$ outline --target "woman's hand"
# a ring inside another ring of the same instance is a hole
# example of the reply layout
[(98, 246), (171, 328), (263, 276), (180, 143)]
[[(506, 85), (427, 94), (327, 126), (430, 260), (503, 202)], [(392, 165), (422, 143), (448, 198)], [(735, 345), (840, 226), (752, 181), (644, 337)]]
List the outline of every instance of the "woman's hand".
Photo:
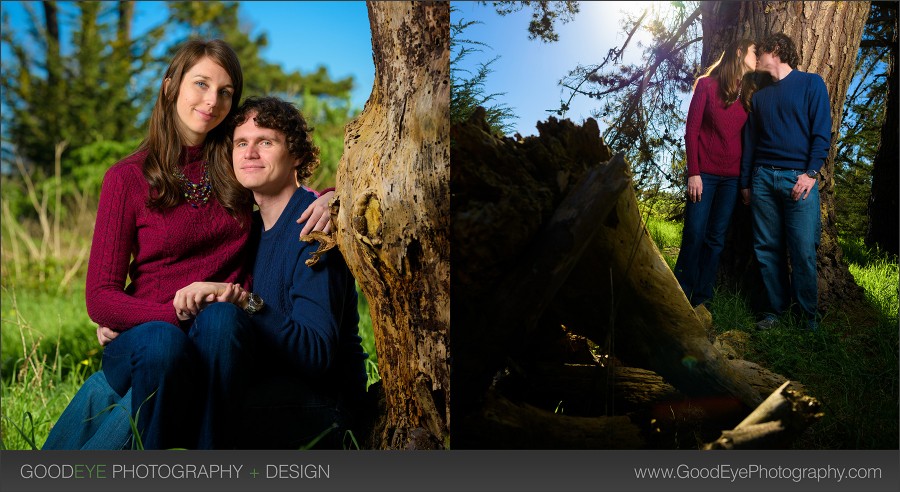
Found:
[(703, 186), (701, 176), (696, 175), (688, 177), (688, 198), (694, 203), (701, 201), (702, 190)]
[(296, 222), (298, 223), (306, 222), (300, 234), (302, 236), (306, 235), (313, 231), (320, 231), (326, 234), (330, 232), (332, 223), (330, 213), (329, 202), (334, 195), (334, 190), (323, 194), (311, 204), (307, 208)]
[(173, 302), (174, 307), (179, 320), (185, 321), (195, 317), (207, 305), (214, 302), (229, 302), (241, 306), (246, 299), (248, 294), (239, 284), (212, 282), (195, 282), (176, 292)]
[(105, 346), (108, 344), (119, 335), (119, 333), (107, 327), (98, 326), (97, 331), (97, 337), (99, 342), (101, 346)]

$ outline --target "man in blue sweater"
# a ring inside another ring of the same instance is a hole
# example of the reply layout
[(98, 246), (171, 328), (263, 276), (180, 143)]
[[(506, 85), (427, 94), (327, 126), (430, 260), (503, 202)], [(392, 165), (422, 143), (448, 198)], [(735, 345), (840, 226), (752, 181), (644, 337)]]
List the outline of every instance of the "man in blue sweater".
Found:
[[(252, 313), (255, 375), (244, 399), (250, 406), (244, 411), (248, 430), (237, 445), (243, 448), (295, 447), (306, 445), (332, 426), (337, 430), (347, 428), (366, 391), (365, 354), (362, 350), (358, 333), (357, 297), (353, 279), (338, 249), (329, 250), (311, 267), (305, 263), (318, 246), (298, 240), (305, 224), (296, 220), (317, 197), (299, 185), (311, 175), (318, 162), (318, 150), (314, 145), (305, 120), (294, 106), (277, 98), (265, 97), (247, 99), (235, 114), (232, 157), (235, 176), (242, 185), (252, 191), (259, 210), (255, 225), (257, 247), (253, 272), (253, 291), (244, 310)], [(325, 433), (328, 447), (340, 447), (340, 432)]]
[[(816, 251), (820, 238), (820, 205), (818, 185), (819, 173), (829, 152), (831, 137), (831, 119), (829, 99), (825, 83), (819, 75), (796, 70), (799, 57), (794, 42), (785, 34), (773, 34), (759, 45), (757, 69), (768, 72), (775, 79), (772, 84), (757, 91), (752, 98), (750, 115), (744, 129), (744, 147), (742, 156), (741, 191), (744, 203), (751, 206), (754, 235), (754, 249), (759, 263), (771, 311), (756, 325), (761, 329), (769, 329), (790, 306), (793, 296), (803, 313), (809, 330), (817, 330), (817, 286)], [(789, 279), (787, 263), (788, 252), (791, 266)]]

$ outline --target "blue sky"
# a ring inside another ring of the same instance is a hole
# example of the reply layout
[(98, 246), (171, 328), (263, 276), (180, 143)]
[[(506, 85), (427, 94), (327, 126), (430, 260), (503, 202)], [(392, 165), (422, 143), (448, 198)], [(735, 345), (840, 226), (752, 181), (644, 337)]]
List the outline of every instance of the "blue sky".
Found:
[[(490, 47), (469, 56), (460, 66), (471, 69), (479, 62), (485, 62), (496, 56), (501, 56), (491, 67), (494, 71), (487, 78), (486, 93), (506, 93), (496, 99), (511, 107), (518, 116), (514, 123), (515, 130), (524, 136), (536, 134), (535, 122), (547, 119), (551, 114), (545, 110), (559, 108), (561, 99), (568, 99), (568, 92), (562, 92), (558, 82), (579, 64), (586, 65), (599, 63), (610, 48), (620, 45), (626, 39), (619, 26), (623, 11), (637, 12), (652, 3), (663, 9), (668, 2), (580, 2), (580, 13), (575, 15), (572, 22), (558, 26), (559, 41), (551, 43), (528, 39), (527, 27), (531, 16), (530, 8), (504, 16), (499, 16), (491, 5), (481, 5), (475, 2), (454, 2), (453, 6), (460, 11), (451, 13), (453, 23), (460, 19), (483, 22), (465, 30), (466, 38), (486, 43)], [(582, 97), (575, 97), (566, 116), (579, 124), (589, 116), (597, 101)], [(648, 43), (650, 39), (647, 33), (638, 33), (625, 53), (624, 63), (634, 63), (641, 61), (642, 51), (636, 43)]]
[[(267, 32), (270, 44), (262, 53), (264, 58), (271, 62), (278, 63), (287, 71), (299, 70), (303, 72), (313, 71), (320, 65), (326, 66), (333, 78), (354, 77), (355, 85), (351, 98), (354, 107), (361, 109), (370, 94), (374, 78), (374, 68), (371, 51), (371, 36), (365, 2), (253, 2), (240, 2), (239, 12), (243, 22), (252, 27), (251, 33)], [(145, 2), (136, 2), (133, 32), (136, 37), (153, 26), (166, 22), (168, 11), (163, 2)], [(20, 36), (24, 33), (24, 26), (29, 25), (22, 2), (3, 1), (0, 9), (11, 16), (11, 24)], [(63, 15), (75, 8), (71, 2), (60, 2), (60, 10)], [(38, 13), (43, 13), (39, 2), (30, 2)], [(9, 55), (5, 45), (2, 56)], [(64, 40), (68, 33), (60, 32)]]

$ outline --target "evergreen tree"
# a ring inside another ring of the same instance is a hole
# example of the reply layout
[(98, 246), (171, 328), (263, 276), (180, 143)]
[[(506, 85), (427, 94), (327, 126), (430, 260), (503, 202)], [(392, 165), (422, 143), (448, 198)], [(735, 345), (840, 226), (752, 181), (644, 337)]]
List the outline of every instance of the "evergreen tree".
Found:
[[(163, 25), (152, 29), (137, 40), (131, 38), (129, 26), (133, 12), (128, 3), (82, 2), (68, 6), (62, 17), (57, 2), (41, 2), (43, 17), (36, 12), (34, 3), (23, 2), (31, 26), (19, 40), (6, 11), (3, 17), (2, 42), (9, 47), (13, 57), (2, 62), (3, 112), (3, 138), (11, 144), (13, 151), (37, 169), (47, 173), (53, 170), (55, 147), (63, 141), (70, 151), (101, 140), (125, 141), (138, 137), (142, 132), (136, 122), (138, 113), (148, 105), (152, 94), (130, 82), (152, 67), (154, 61), (150, 53), (165, 33)], [(60, 20), (61, 16), (72, 30), (71, 53), (63, 56), (60, 50)], [(65, 159), (63, 173), (71, 171)], [(4, 160), (12, 157), (5, 153)]]
[(885, 122), (885, 112), (889, 84), (887, 71), (890, 65), (890, 25), (883, 22), (888, 12), (881, 12), (881, 6), (875, 1), (865, 28), (853, 80), (848, 91), (844, 109), (844, 116), (835, 157), (835, 206), (838, 232), (849, 237), (864, 237), (868, 226), (867, 205), (873, 180), (873, 164), (881, 139), (881, 130)]
[(512, 130), (512, 121), (515, 117), (514, 110), (504, 103), (495, 102), (496, 99), (506, 93), (486, 93), (485, 83), (488, 75), (492, 72), (491, 65), (500, 58), (497, 56), (486, 62), (478, 64), (474, 72), (461, 67), (462, 61), (471, 54), (481, 52), (483, 47), (488, 47), (485, 43), (465, 38), (465, 29), (480, 22), (476, 21), (467, 21), (461, 18), (453, 22), (452, 17), (459, 14), (458, 9), (451, 7), (450, 43), (451, 51), (451, 62), (450, 66), (451, 84), (450, 118), (451, 124), (467, 120), (477, 107), (484, 107), (486, 114), (486, 121), (494, 133), (502, 135)]
[[(556, 30), (556, 22), (564, 24), (571, 21), (580, 10), (579, 2), (572, 0), (563, 0), (549, 1), (545, 0), (535, 1), (527, 0), (523, 1), (519, 0), (515, 1), (504, 0), (491, 2), (499, 15), (507, 15), (528, 8), (532, 9), (532, 18), (528, 27), (529, 39), (539, 39), (544, 42), (554, 42), (559, 40)], [(483, 0), (481, 4), (487, 4)]]

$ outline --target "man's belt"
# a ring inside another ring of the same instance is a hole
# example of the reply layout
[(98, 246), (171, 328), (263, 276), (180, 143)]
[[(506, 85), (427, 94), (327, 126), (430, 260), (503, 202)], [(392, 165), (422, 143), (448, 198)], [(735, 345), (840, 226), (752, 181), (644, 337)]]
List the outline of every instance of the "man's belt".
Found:
[(790, 168), (770, 165), (764, 164), (760, 164), (759, 167), (762, 167), (768, 169), (780, 171), (802, 171), (801, 169), (795, 168)]

